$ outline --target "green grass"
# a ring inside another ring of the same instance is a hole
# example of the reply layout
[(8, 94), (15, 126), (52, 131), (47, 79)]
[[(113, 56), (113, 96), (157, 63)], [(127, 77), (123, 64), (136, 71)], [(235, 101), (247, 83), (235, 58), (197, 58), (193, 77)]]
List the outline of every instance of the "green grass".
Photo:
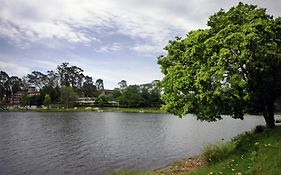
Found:
[(203, 154), (206, 159), (209, 163), (213, 163), (218, 162), (224, 159), (230, 155), (235, 149), (237, 144), (235, 140), (232, 140), (228, 142), (222, 141), (221, 141), (215, 144), (210, 144), (206, 146), (203, 150)]

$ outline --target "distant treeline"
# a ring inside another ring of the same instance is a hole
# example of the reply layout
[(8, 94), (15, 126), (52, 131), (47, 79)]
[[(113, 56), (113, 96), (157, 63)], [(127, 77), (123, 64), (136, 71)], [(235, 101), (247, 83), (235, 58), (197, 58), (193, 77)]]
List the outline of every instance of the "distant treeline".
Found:
[[(85, 97), (94, 101), (94, 106), (109, 106), (113, 104), (125, 107), (159, 107), (163, 103), (160, 99), (160, 90), (157, 85), (158, 81), (156, 80), (151, 83), (139, 85), (131, 85), (127, 86), (127, 82), (123, 80), (118, 83), (119, 87), (112, 90), (105, 90), (103, 81), (101, 78), (94, 81), (92, 77), (83, 74), (84, 70), (80, 67), (68, 65), (70, 63), (63, 63), (57, 66), (56, 70), (51, 70), (44, 73), (38, 71), (34, 71), (21, 78), (14, 76), (9, 76), (6, 72), (2, 71), (0, 73), (0, 107), (13, 105), (13, 99), (20, 96), (20, 105), (24, 106), (31, 105), (41, 106), (45, 103), (67, 107), (71, 107), (75, 106), (80, 97)], [(29, 94), (28, 89), (33, 86), (37, 91), (37, 93)]]

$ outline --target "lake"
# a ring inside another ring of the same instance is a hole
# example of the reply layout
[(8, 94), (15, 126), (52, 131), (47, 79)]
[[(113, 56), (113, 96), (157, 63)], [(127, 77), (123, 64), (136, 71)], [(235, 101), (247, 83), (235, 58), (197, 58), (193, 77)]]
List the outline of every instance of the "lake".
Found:
[(159, 168), (178, 160), (191, 156), (198, 155), (206, 144), (216, 142), (222, 139), (228, 140), (239, 134), (252, 129), (257, 125), (264, 124), (264, 119), (260, 116), (246, 116), (244, 121), (232, 119), (227, 117), (220, 121), (213, 123), (203, 122), (197, 121), (193, 115), (188, 115), (181, 119), (175, 116), (164, 114), (128, 113), (96, 113), (92, 112), (74, 113), (44, 113), (28, 112), (24, 113), (16, 112), (12, 113), (0, 112), (0, 174), (27, 174), (31, 175), (44, 174), (104, 174), (120, 168), (126, 169), (147, 170)]

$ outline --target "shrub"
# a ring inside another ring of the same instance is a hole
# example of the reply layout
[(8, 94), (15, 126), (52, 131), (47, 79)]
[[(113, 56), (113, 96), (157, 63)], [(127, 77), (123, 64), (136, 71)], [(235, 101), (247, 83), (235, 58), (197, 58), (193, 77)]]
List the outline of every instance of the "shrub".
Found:
[(208, 162), (217, 162), (222, 160), (228, 156), (236, 147), (236, 142), (233, 140), (228, 142), (221, 141), (215, 144), (210, 144), (205, 147), (204, 147), (203, 151), (203, 155), (207, 158)]

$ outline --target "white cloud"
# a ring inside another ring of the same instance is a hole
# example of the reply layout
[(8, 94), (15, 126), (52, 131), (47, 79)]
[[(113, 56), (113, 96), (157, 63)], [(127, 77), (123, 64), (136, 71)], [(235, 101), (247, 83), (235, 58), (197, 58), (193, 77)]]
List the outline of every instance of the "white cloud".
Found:
[[(24, 47), (31, 45), (34, 43), (40, 43), (52, 47), (51, 43), (55, 40), (62, 40), (71, 44), (80, 43), (85, 45), (89, 45), (93, 42), (99, 41), (100, 34), (107, 34), (109, 28), (113, 33), (127, 36), (134, 40), (138, 40), (132, 48), (137, 51), (161, 49), (167, 41), (177, 35), (183, 35), (191, 30), (204, 27), (209, 16), (221, 8), (228, 8), (238, 3), (238, 0), (226, 2), (222, 0), (195, 0), (183, 1), (179, 0), (175, 1), (165, 0), (124, 0), (120, 1), (110, 0), (59, 0), (27, 0), (1, 0), (0, 5), (0, 36), (19, 46)], [(271, 12), (280, 15), (276, 7), (280, 7), (280, 3), (273, 0), (269, 0), (265, 2), (250, 0), (246, 0), (243, 2), (254, 3), (258, 3), (271, 9)], [(100, 49), (107, 52), (107, 45)], [(144, 46), (140, 46), (139, 40), (142, 40)], [(153, 49), (152, 45), (158, 45), (158, 48)], [(95, 32), (93, 33), (84, 29), (88, 29)]]
[(21, 66), (15, 63), (13, 63), (5, 61), (1, 61), (2, 58), (0, 58), (0, 70), (2, 70), (9, 74), (9, 76), (15, 76), (13, 75), (21, 77), (24, 74), (30, 73), (31, 71), (28, 67), (24, 66)]
[(97, 52), (104, 53), (112, 52), (117, 51), (122, 49), (122, 47), (120, 43), (116, 42), (114, 42), (114, 43), (100, 47), (97, 51)]

